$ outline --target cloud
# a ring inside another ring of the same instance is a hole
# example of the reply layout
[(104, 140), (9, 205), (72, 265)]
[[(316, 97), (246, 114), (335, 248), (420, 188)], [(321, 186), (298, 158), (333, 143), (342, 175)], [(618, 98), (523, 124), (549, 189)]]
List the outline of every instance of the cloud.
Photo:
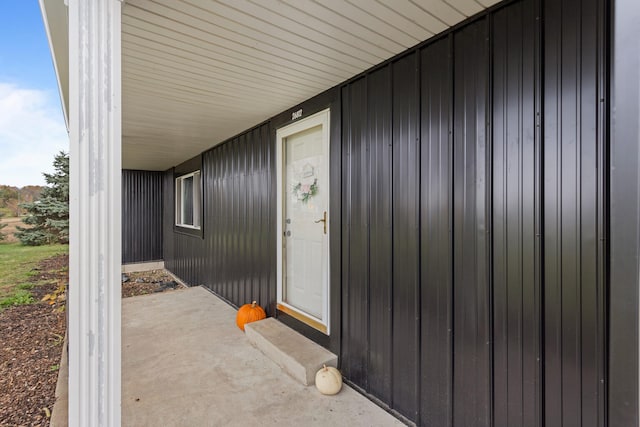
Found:
[(52, 172), (54, 155), (60, 151), (69, 151), (69, 141), (57, 93), (20, 87), (10, 84), (0, 82), (0, 184), (21, 187), (27, 185), (41, 185), (45, 183), (41, 172)]

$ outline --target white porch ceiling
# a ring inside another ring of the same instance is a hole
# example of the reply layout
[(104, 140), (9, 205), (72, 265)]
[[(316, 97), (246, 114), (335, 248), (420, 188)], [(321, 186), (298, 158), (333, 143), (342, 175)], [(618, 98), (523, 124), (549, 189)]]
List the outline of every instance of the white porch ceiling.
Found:
[(122, 15), (123, 167), (131, 169), (165, 170), (272, 116), (292, 107), (437, 34), (494, 4), (495, 0), (125, 0)]

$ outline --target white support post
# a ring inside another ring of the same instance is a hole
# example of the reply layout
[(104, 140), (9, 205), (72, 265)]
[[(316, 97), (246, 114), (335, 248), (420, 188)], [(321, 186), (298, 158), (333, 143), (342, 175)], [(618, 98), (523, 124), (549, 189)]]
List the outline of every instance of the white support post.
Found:
[(70, 255), (68, 316), (69, 352), (69, 426), (119, 426), (121, 422), (121, 299), (120, 286), (121, 252), (121, 0), (69, 0), (69, 88), (70, 111), (69, 120), (70, 142)]

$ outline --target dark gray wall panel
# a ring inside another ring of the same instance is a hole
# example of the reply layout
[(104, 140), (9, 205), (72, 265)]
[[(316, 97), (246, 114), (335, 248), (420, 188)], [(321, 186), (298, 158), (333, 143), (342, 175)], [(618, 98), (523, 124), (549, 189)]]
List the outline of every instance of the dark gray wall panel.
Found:
[(174, 174), (173, 169), (165, 170), (163, 177), (163, 222), (163, 254), (165, 262), (165, 267), (170, 270), (173, 270), (173, 266), (175, 262), (175, 255), (174, 246), (175, 242), (174, 223), (175, 219), (174, 190)]
[(392, 363), (392, 286), (392, 222), (391, 178), (392, 164), (392, 107), (386, 100), (391, 97), (391, 67), (386, 67), (344, 88), (342, 92), (342, 174), (342, 225), (343, 229), (342, 250), (343, 313), (342, 318), (343, 341), (341, 366), (345, 374), (360, 387), (379, 399), (388, 402), (392, 399), (391, 381)]
[(205, 241), (208, 273), (200, 282), (236, 306), (255, 300), (273, 315), (275, 308), (275, 260), (273, 254), (275, 250), (275, 201), (270, 197), (272, 184), (271, 164), (273, 153), (269, 125), (264, 125), (253, 129), (203, 154), (203, 164), (208, 187), (205, 191), (206, 223)]
[(343, 131), (342, 146), (344, 171), (343, 182), (343, 248), (343, 306), (342, 322), (343, 336), (349, 337), (342, 345), (343, 365), (346, 375), (363, 388), (367, 388), (368, 368), (369, 304), (369, 213), (368, 205), (369, 196), (369, 141), (367, 129), (367, 80), (364, 78), (353, 83), (343, 90)]
[[(202, 285), (205, 261), (203, 240), (202, 236), (206, 229), (206, 221), (202, 225), (201, 230), (193, 230), (175, 226), (175, 178), (200, 169), (203, 182), (202, 186), (204, 191), (205, 178), (201, 155), (198, 155), (165, 172), (164, 178), (165, 206), (164, 228), (165, 240), (164, 245), (165, 267), (174, 273), (189, 285)], [(202, 205), (202, 218), (206, 218), (206, 206)], [(207, 198), (203, 194), (203, 201)]]
[[(167, 267), (191, 285), (204, 285), (234, 305), (238, 306), (255, 300), (272, 315), (275, 311), (275, 204), (272, 181), (273, 145), (271, 141), (270, 125), (266, 124), (248, 131), (217, 147), (202, 154), (202, 167), (204, 214), (203, 237), (184, 234), (173, 230), (173, 216), (165, 221), (165, 230), (172, 229), (171, 238), (165, 241), (166, 253), (170, 255), (165, 260)], [(172, 204), (165, 203), (165, 209), (173, 208), (173, 171), (168, 171), (165, 175), (165, 192)], [(198, 167), (196, 163), (180, 165), (181, 172)]]
[[(205, 217), (202, 238), (173, 231), (173, 170), (165, 173), (165, 259), (168, 267), (192, 284), (204, 284), (236, 306), (255, 298), (282, 321), (338, 353), (345, 380), (398, 415), (424, 426), (480, 426), (605, 425), (607, 391), (607, 295), (606, 268), (607, 165), (606, 4), (604, 0), (520, 0), (501, 4), (458, 27), (379, 66), (302, 105), (306, 115), (331, 106), (331, 334), (330, 338), (276, 311), (276, 206), (274, 158), (275, 129), (288, 123), (297, 107), (202, 154)], [(618, 398), (638, 384), (616, 371), (619, 388), (610, 393)], [(616, 342), (616, 360), (637, 360), (623, 354), (627, 347), (619, 335)], [(177, 167), (182, 172), (198, 163), (195, 159)], [(618, 288), (616, 308), (626, 294)], [(612, 420), (630, 419), (620, 411)]]
[(610, 390), (608, 398), (609, 425), (638, 427), (639, 423), (638, 390), (638, 305), (640, 285), (640, 123), (640, 78), (629, 78), (640, 75), (640, 3), (636, 0), (617, 0), (615, 4), (613, 18), (614, 26), (612, 59), (611, 130), (610, 243), (610, 277), (609, 380)]
[(599, 97), (600, 74), (598, 53), (604, 48), (603, 42), (596, 37), (603, 18), (601, 8), (596, 0), (562, 0), (545, 2), (544, 89), (544, 155), (543, 162), (544, 184), (544, 253), (545, 421), (548, 425), (603, 425), (605, 417), (604, 288), (604, 261), (602, 204), (603, 200), (602, 181), (603, 123), (600, 109), (605, 108)]
[(493, 21), (493, 96), (493, 120), (492, 124), (493, 142), (493, 284), (494, 376), (494, 425), (516, 426), (540, 424), (541, 398), (540, 380), (541, 370), (540, 327), (541, 317), (540, 284), (540, 142), (536, 120), (540, 119), (538, 90), (539, 84), (537, 44), (537, 6), (535, 0), (525, 0), (496, 12)]
[(341, 366), (346, 377), (367, 392), (385, 402), (411, 420), (417, 421), (419, 410), (419, 336), (420, 332), (419, 299), (419, 133), (418, 54), (413, 54), (351, 83), (342, 89), (342, 284), (343, 305)]
[(413, 53), (393, 63), (392, 71), (393, 85), (392, 103), (393, 107), (392, 176), (393, 272), (393, 310), (392, 351), (393, 365), (392, 400), (394, 408), (415, 422), (418, 418), (419, 386), (419, 337), (420, 333), (419, 244), (419, 184), (420, 180), (419, 125), (418, 54)]
[(487, 119), (489, 58), (487, 41), (489, 20), (485, 18), (467, 26), (454, 34), (454, 68), (453, 209), (453, 258), (454, 352), (453, 419), (456, 426), (474, 425), (479, 426), (489, 426), (491, 422), (491, 347), (486, 344), (491, 342), (490, 319), (490, 244), (489, 235), (491, 231), (490, 212), (490, 150), (487, 139)]
[(163, 260), (163, 172), (122, 170), (122, 263), (133, 263), (158, 260)]
[(369, 215), (369, 298), (370, 318), (361, 320), (369, 323), (368, 392), (385, 402), (391, 402), (392, 368), (392, 349), (391, 345), (392, 327), (392, 303), (393, 299), (392, 276), (392, 179), (392, 106), (387, 100), (391, 98), (391, 66), (387, 66), (367, 76), (367, 126), (370, 165), (368, 169), (370, 192)]
[(450, 56), (453, 38), (447, 37), (425, 48), (421, 53), (421, 210), (421, 381), (421, 420), (423, 425), (452, 426), (452, 273), (452, 138), (452, 62)]

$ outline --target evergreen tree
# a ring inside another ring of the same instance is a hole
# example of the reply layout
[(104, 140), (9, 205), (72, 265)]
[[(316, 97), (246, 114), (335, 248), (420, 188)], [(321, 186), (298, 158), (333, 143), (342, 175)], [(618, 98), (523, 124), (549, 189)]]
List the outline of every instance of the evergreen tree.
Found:
[(55, 172), (51, 174), (43, 173), (47, 186), (43, 188), (40, 199), (31, 203), (25, 203), (21, 205), (29, 213), (24, 220), (25, 224), (30, 225), (30, 228), (17, 227), (16, 237), (25, 245), (35, 246), (58, 243), (68, 243), (69, 233), (69, 158), (67, 153), (61, 152), (56, 155), (53, 163)]

